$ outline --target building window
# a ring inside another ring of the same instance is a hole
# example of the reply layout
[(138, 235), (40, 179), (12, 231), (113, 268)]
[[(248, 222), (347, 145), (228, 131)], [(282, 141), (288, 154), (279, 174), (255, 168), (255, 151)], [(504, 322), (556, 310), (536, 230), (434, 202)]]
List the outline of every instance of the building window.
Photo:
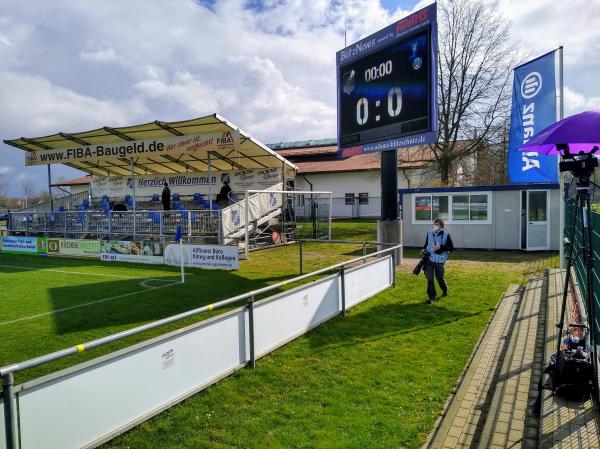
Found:
[(368, 204), (368, 193), (359, 193), (358, 198), (359, 196), (359, 204)]
[(448, 207), (449, 203), (449, 199), (448, 196), (432, 196), (432, 216), (431, 220), (439, 218), (446, 220), (449, 218), (449, 211)]
[(415, 209), (414, 214), (415, 220), (420, 221), (431, 221), (432, 211), (432, 200), (431, 196), (417, 196), (415, 199)]
[(487, 221), (488, 217), (488, 199), (487, 195), (470, 195), (470, 221)]
[(354, 205), (354, 193), (346, 193), (345, 196), (345, 205)]
[(484, 193), (466, 194), (461, 193), (459, 194), (437, 195), (414, 195), (414, 213), (413, 217), (415, 222), (430, 222), (438, 218), (442, 219), (449, 222), (466, 223), (488, 222), (489, 218), (489, 193)]
[(469, 195), (456, 195), (452, 197), (452, 219), (458, 221), (464, 221), (469, 220)]

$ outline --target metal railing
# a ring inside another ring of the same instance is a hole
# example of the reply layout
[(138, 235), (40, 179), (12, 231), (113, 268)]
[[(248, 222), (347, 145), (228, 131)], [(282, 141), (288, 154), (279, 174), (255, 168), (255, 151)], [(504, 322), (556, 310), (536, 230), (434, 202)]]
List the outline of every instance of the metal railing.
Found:
[(380, 257), (390, 253), (392, 261), (391, 285), (395, 287), (395, 251), (402, 246), (399, 245), (343, 262), (258, 289), (211, 304), (153, 322), (87, 342), (79, 344), (35, 358), (5, 366), (0, 368), (0, 376), (2, 380), (6, 442), (7, 449), (19, 449), (19, 436), (16, 400), (16, 394), (14, 386), (14, 375), (19, 372), (75, 355), (90, 349), (113, 343), (131, 336), (192, 317), (212, 310), (219, 309), (244, 301), (247, 305), (249, 314), (249, 366), (254, 369), (256, 362), (256, 357), (254, 343), (254, 321), (253, 317), (254, 305), (257, 296), (306, 279), (323, 274), (337, 271), (341, 278), (341, 315), (346, 316), (346, 307), (344, 278), (347, 267), (373, 257)]
[(183, 235), (190, 237), (208, 235), (221, 236), (221, 210), (173, 211), (111, 211), (107, 214), (99, 211), (89, 211), (42, 212), (38, 213), (24, 212), (10, 212), (8, 219), (8, 229), (11, 234), (38, 235), (61, 237), (67, 238), (71, 237), (78, 238), (88, 237), (101, 238), (110, 238), (122, 236), (154, 236), (161, 237), (174, 235), (180, 225)]
[[(89, 199), (89, 192), (84, 191), (62, 197), (54, 198), (52, 202), (53, 209), (57, 211), (62, 207), (66, 210), (76, 210), (78, 206), (82, 204), (84, 200)], [(23, 212), (36, 213), (51, 212), (50, 201), (26, 207), (15, 212)]]
[[(594, 361), (599, 367), (600, 363), (600, 289), (600, 213), (592, 211), (592, 223), (583, 223), (585, 227), (591, 225), (592, 229), (593, 267), (589, 273), (585, 260), (585, 249), (590, 243), (582, 232), (583, 212), (575, 215), (577, 209), (575, 199), (571, 198), (566, 200), (565, 207), (565, 221), (564, 236), (573, 246), (574, 261), (573, 268), (584, 305), (587, 317), (591, 322), (587, 323), (594, 338), (592, 339), (596, 346), (593, 350)], [(591, 304), (587, 304), (587, 281), (589, 275), (594, 297)], [(600, 403), (600, 385), (593, 389), (597, 403)], [(568, 254), (569, 249), (565, 247), (565, 254)], [(569, 240), (571, 233), (574, 241)]]
[(301, 276), (303, 273), (303, 244), (306, 243), (333, 244), (354, 244), (362, 246), (362, 253), (363, 257), (368, 257), (367, 252), (367, 246), (377, 246), (379, 251), (383, 251), (383, 247), (394, 247), (394, 252), (392, 253), (395, 262), (400, 266), (403, 262), (403, 245), (401, 244), (367, 241), (345, 240), (332, 240), (310, 239), (300, 239), (296, 241), (299, 245), (299, 272)]

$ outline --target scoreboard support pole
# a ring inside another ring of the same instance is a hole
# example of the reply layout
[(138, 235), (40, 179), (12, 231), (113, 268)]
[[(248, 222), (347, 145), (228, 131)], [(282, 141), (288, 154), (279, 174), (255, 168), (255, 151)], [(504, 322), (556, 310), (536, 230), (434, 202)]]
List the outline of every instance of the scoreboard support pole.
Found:
[[(378, 223), (377, 238), (379, 242), (394, 244), (400, 244), (402, 240), (401, 235), (402, 226), (401, 222), (398, 218), (398, 187), (397, 180), (398, 176), (397, 159), (397, 150), (389, 150), (381, 152), (381, 215)], [(394, 258), (396, 264), (401, 263), (402, 259), (401, 249), (397, 249)]]

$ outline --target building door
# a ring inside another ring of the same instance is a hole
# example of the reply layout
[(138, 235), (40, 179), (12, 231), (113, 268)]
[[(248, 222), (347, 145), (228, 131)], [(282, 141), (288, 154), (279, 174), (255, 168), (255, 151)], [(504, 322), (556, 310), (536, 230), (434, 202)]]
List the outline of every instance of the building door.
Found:
[(549, 250), (549, 219), (548, 215), (549, 209), (549, 205), (548, 190), (531, 190), (527, 192), (527, 214), (526, 219), (527, 227), (526, 231), (527, 239), (526, 248), (528, 251), (537, 250)]

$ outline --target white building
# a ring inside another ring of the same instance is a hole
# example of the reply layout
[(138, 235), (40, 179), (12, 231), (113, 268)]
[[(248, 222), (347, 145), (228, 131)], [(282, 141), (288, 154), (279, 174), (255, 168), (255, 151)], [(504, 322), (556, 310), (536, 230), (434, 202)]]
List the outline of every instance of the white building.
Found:
[[(337, 157), (338, 148), (335, 138), (316, 141), (290, 142), (268, 145), (274, 150), (300, 168), (295, 181), (295, 189), (300, 190), (331, 191), (333, 199), (332, 216), (336, 218), (355, 217), (370, 217), (375, 218), (380, 216), (381, 189), (380, 178), (380, 153), (368, 154), (361, 154), (342, 159)], [(437, 176), (427, 169), (426, 165), (432, 159), (426, 147), (412, 147), (398, 151), (398, 188), (403, 189), (432, 184)]]

